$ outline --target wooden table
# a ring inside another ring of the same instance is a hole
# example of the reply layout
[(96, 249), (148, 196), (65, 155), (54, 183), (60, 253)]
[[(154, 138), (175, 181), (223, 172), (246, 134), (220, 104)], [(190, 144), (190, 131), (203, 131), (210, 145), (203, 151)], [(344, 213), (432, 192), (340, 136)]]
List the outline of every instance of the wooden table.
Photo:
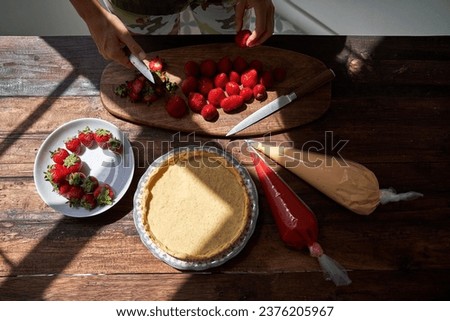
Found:
[[(304, 252), (287, 249), (280, 240), (264, 196), (260, 189), (260, 213), (255, 232), (247, 246), (236, 258), (213, 270), (198, 273), (180, 272), (153, 257), (140, 241), (132, 216), (132, 200), (139, 179), (153, 159), (166, 152), (162, 143), (176, 139), (175, 144), (186, 145), (191, 140), (219, 144), (228, 150), (234, 148), (239, 141), (185, 134), (178, 136), (172, 131), (140, 126), (115, 118), (103, 108), (99, 94), (99, 85), (102, 72), (107, 63), (99, 55), (90, 37), (0, 37), (0, 296), (1, 300), (441, 300), (450, 298), (450, 135), (450, 37), (407, 37), (273, 36), (266, 45), (294, 50), (317, 58), (336, 71), (330, 110), (316, 122), (271, 137), (275, 141), (291, 141), (299, 148), (309, 141), (324, 145), (347, 141), (340, 153), (344, 158), (358, 162), (370, 168), (378, 177), (381, 187), (393, 187), (402, 192), (413, 190), (425, 194), (420, 200), (382, 205), (370, 216), (360, 216), (345, 209), (285, 170), (280, 173), (316, 214), (320, 227), (319, 240), (327, 254), (346, 267), (353, 282), (350, 286), (338, 287), (324, 279), (316, 260)], [(34, 158), (44, 139), (57, 127), (71, 120), (85, 117), (98, 117), (113, 123), (127, 134), (136, 152), (143, 157), (136, 157), (136, 170), (131, 186), (123, 199), (109, 211), (96, 217), (81, 219), (65, 217), (45, 204), (36, 191), (33, 179)], [(230, 36), (153, 36), (138, 39), (147, 51), (197, 44), (233, 41)], [(146, 142), (152, 142), (153, 151), (148, 150)]]

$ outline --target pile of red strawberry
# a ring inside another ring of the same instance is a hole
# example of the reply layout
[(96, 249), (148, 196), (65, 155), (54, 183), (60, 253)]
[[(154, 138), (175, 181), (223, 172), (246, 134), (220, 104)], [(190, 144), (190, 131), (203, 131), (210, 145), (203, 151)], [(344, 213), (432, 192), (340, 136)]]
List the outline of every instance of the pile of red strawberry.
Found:
[[(166, 64), (162, 58), (156, 56), (149, 61), (148, 68), (155, 76), (157, 85), (151, 83), (140, 73), (132, 80), (120, 85), (115, 89), (115, 93), (122, 97), (127, 97), (133, 102), (141, 102), (150, 104), (169, 93), (165, 104), (165, 108), (169, 115), (175, 118), (181, 118), (191, 111), (202, 115), (206, 121), (215, 121), (219, 116), (218, 107), (227, 113), (239, 112), (246, 103), (250, 103), (254, 100), (261, 101), (267, 99), (267, 93), (275, 84), (284, 80), (286, 76), (286, 69), (282, 67), (268, 68), (258, 59), (248, 61), (241, 56), (233, 57), (225, 56), (219, 60), (207, 59), (198, 62), (191, 60), (186, 62), (184, 66), (185, 77), (181, 83), (181, 90), (184, 95), (176, 94), (179, 85), (170, 81), (166, 74)], [(243, 30), (236, 35), (235, 43), (240, 47), (244, 48), (251, 31)]]
[(86, 174), (82, 169), (83, 163), (80, 157), (84, 148), (94, 148), (96, 144), (99, 148), (108, 149), (116, 153), (122, 153), (122, 142), (111, 134), (110, 130), (103, 129), (97, 129), (94, 131), (87, 127), (74, 136), (69, 138), (64, 142), (66, 148), (58, 148), (54, 151), (50, 151), (51, 157), (54, 163), (48, 166), (47, 170), (44, 174), (45, 180), (50, 182), (53, 187), (53, 191), (66, 198), (70, 207), (82, 207), (90, 210), (100, 206), (108, 205), (112, 204), (115, 196), (113, 189), (106, 183), (99, 182), (97, 178)]
[[(247, 103), (251, 103), (253, 100), (262, 101), (267, 98), (267, 90), (272, 89), (275, 84), (284, 80), (286, 76), (286, 72), (284, 68), (279, 67), (272, 69), (267, 69), (261, 61), (257, 59), (248, 61), (240, 55), (233, 59), (229, 56), (225, 56), (217, 61), (210, 59), (206, 59), (199, 62), (191, 60), (186, 62), (184, 66), (185, 77), (181, 84), (181, 89), (184, 95), (187, 99), (187, 105), (191, 111), (201, 114), (208, 121), (215, 120), (219, 114), (217, 109), (221, 107), (224, 112), (229, 113), (237, 112)], [(185, 115), (179, 112), (175, 116)]]

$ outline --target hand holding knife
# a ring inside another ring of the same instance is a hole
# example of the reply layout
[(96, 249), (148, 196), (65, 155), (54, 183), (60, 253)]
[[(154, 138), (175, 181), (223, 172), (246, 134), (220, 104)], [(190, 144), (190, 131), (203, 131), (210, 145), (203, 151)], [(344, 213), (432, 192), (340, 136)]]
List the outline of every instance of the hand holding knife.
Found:
[(282, 95), (250, 115), (239, 123), (228, 132), (226, 136), (231, 136), (239, 132), (261, 120), (279, 110), (294, 100), (303, 96), (319, 88), (327, 83), (336, 77), (334, 73), (331, 69), (327, 69), (322, 72), (316, 76), (305, 83), (305, 84), (286, 95)]
[(133, 54), (130, 54), (129, 57), (131, 63), (145, 76), (148, 80), (154, 84), (155, 84), (155, 81), (151, 71), (148, 68), (140, 59)]

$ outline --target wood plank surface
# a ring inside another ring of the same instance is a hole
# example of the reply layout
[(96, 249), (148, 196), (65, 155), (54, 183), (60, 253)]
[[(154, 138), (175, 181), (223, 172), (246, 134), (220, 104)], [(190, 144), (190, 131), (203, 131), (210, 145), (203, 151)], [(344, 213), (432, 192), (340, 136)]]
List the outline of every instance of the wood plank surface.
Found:
[[(450, 261), (448, 255), (450, 223), (450, 157), (448, 125), (450, 118), (450, 79), (449, 74), (450, 42), (448, 37), (323, 37), (273, 36), (266, 46), (291, 50), (317, 58), (336, 72), (328, 111), (315, 121), (283, 132), (253, 138), (338, 155), (365, 165), (375, 173), (382, 188), (393, 187), (400, 192), (412, 190), (423, 193), (424, 197), (414, 201), (381, 205), (370, 216), (359, 216), (343, 208), (283, 168), (277, 167), (278, 172), (315, 212), (320, 228), (319, 241), (327, 254), (347, 268), (353, 283), (346, 287), (336, 287), (324, 278), (316, 260), (306, 252), (289, 249), (281, 242), (267, 203), (245, 149), (244, 140), (213, 137), (192, 131), (182, 132), (141, 125), (117, 118), (104, 108), (100, 96), (101, 75), (108, 63), (102, 60), (90, 37), (0, 37), (0, 220), (0, 300), (448, 300), (450, 291)], [(154, 258), (139, 239), (132, 217), (132, 199), (139, 179), (152, 161), (172, 148), (191, 144), (220, 146), (234, 155), (248, 168), (259, 190), (260, 214), (255, 232), (249, 243), (239, 255), (222, 266), (200, 273), (181, 272)], [(131, 186), (122, 200), (107, 213), (87, 219), (68, 218), (48, 207), (40, 198), (34, 185), (33, 174), (34, 158), (43, 141), (54, 129), (71, 120), (88, 117), (100, 118), (111, 122), (127, 134), (133, 146), (136, 169)], [(137, 37), (147, 52), (202, 44), (229, 43), (232, 37), (154, 37)]]

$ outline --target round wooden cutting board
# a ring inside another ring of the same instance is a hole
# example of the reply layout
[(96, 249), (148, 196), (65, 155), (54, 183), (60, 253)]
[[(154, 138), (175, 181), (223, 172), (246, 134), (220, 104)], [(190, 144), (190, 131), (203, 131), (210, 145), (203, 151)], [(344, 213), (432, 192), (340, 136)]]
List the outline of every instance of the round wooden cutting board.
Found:
[[(159, 56), (167, 62), (167, 73), (171, 81), (181, 84), (184, 77), (184, 64), (189, 60), (200, 62), (205, 59), (210, 58), (216, 61), (227, 55), (232, 59), (240, 55), (249, 62), (254, 59), (262, 61), (266, 69), (272, 69), (278, 66), (284, 67), (287, 71), (286, 79), (268, 90), (268, 96), (266, 100), (261, 102), (254, 100), (236, 113), (226, 113), (220, 109), (218, 120), (211, 122), (205, 121), (201, 115), (192, 112), (180, 119), (170, 117), (164, 108), (165, 100), (161, 99), (149, 106), (143, 103), (132, 103), (126, 98), (122, 98), (114, 94), (114, 89), (119, 85), (135, 77), (135, 71), (127, 69), (116, 63), (110, 63), (103, 72), (100, 84), (101, 98), (105, 108), (112, 114), (122, 119), (144, 125), (188, 133), (193, 132), (214, 136), (225, 136), (228, 131), (243, 119), (279, 96), (290, 92), (327, 68), (322, 62), (312, 57), (292, 51), (266, 46), (261, 46), (243, 49), (238, 47), (233, 43), (227, 44), (211, 44), (176, 48), (149, 53), (149, 57)], [(329, 108), (331, 97), (331, 82), (311, 93), (294, 101), (281, 110), (238, 133), (234, 136), (253, 136), (262, 135), (272, 132), (279, 132), (308, 123), (322, 116)]]

